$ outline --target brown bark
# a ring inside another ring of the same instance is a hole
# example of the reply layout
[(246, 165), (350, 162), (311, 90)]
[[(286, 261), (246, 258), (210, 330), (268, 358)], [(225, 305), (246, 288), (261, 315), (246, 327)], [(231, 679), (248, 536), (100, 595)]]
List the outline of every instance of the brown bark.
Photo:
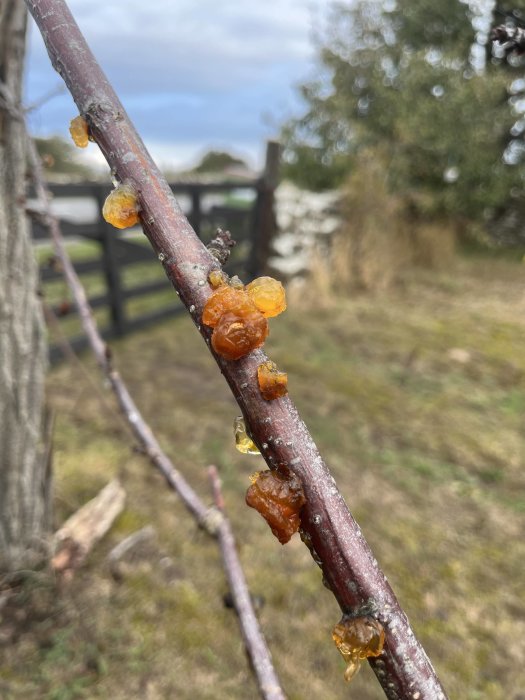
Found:
[[(25, 136), (23, 124), (0, 105), (0, 571), (12, 572), (33, 567), (46, 557), (46, 541), (49, 523), (49, 491), (50, 475), (42, 438), (43, 428), (44, 375), (47, 357), (43, 317), (37, 292), (38, 276), (24, 209), (25, 189)], [(21, 0), (3, 0), (0, 4), (0, 79), (16, 104), (20, 105), (27, 16), (25, 5)]]

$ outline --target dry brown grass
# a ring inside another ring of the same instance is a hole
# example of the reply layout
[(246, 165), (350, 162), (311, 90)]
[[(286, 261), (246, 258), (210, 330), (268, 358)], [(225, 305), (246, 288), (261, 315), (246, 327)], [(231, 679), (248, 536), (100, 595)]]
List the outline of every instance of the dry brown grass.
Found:
[(335, 296), (357, 291), (380, 292), (392, 286), (410, 267), (415, 266), (438, 270), (450, 265), (454, 256), (456, 237), (455, 226), (447, 222), (415, 220), (409, 215), (406, 202), (388, 192), (385, 166), (375, 153), (364, 153), (355, 171), (349, 179), (344, 189), (344, 221), (341, 231), (333, 239), (330, 246), (314, 250), (311, 271), (306, 285), (295, 284), (300, 290), (299, 296), (308, 304), (328, 305)]

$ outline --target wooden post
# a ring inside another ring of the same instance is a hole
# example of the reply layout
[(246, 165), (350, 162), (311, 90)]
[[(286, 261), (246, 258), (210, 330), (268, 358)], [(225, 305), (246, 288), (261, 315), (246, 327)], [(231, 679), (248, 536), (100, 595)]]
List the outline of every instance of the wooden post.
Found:
[(280, 144), (275, 141), (267, 141), (265, 168), (259, 181), (256, 204), (254, 210), (254, 216), (251, 253), (248, 263), (248, 271), (251, 278), (256, 277), (265, 271), (270, 251), (271, 242), (276, 230), (276, 219), (274, 209), (274, 192), (279, 182), (280, 158)]
[(201, 233), (201, 218), (202, 214), (201, 210), (200, 189), (196, 188), (192, 188), (191, 192), (191, 196), (192, 206), (191, 213), (189, 218), (192, 226), (196, 234), (200, 237)]
[(107, 289), (111, 328), (115, 335), (120, 336), (126, 332), (126, 320), (125, 301), (121, 281), (120, 268), (117, 253), (116, 238), (118, 234), (116, 229), (105, 221), (102, 215), (102, 209), (106, 196), (102, 187), (94, 187), (93, 192), (96, 199), (99, 212), (101, 255), (104, 275)]

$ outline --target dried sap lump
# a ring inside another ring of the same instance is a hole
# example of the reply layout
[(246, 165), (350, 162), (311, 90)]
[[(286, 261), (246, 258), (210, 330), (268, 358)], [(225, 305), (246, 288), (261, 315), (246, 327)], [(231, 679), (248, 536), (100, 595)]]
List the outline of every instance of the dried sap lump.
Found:
[(216, 288), (207, 301), (203, 311), (202, 322), (214, 329), (212, 336), (212, 347), (221, 356), (230, 360), (237, 360), (263, 344), (269, 332), (267, 317), (275, 316), (285, 309), (284, 290), (281, 283), (268, 277), (258, 278), (245, 288), (234, 279), (221, 283), (220, 273), (213, 271), (209, 277), (210, 284)]
[(226, 284), (228, 278), (226, 274), (221, 270), (212, 270), (209, 274), (208, 279), (211, 285), (214, 289), (222, 285)]
[(300, 510), (306, 501), (301, 484), (297, 476), (291, 472), (267, 471), (256, 473), (252, 478), (252, 485), (247, 489), (246, 500), (247, 505), (257, 510), (267, 521), (273, 533), (282, 545), (287, 543), (300, 526)]
[(139, 221), (138, 213), (139, 209), (135, 190), (130, 185), (120, 184), (109, 194), (105, 201), (102, 212), (104, 219), (115, 227), (121, 229), (127, 228), (136, 225)]
[(76, 146), (82, 148), (86, 148), (89, 141), (89, 134), (88, 125), (84, 118), (80, 115), (71, 120), (69, 130), (72, 138)]
[(244, 420), (241, 416), (234, 419), (234, 432), (235, 442), (237, 450), (244, 454), (260, 454), (259, 450), (247, 432)]
[(267, 361), (258, 365), (257, 375), (259, 388), (264, 399), (268, 401), (279, 398), (287, 394), (287, 374), (278, 370), (276, 364), (271, 361)]
[(283, 312), (286, 308), (286, 302), (285, 291), (282, 283), (268, 276), (264, 276), (254, 280), (246, 286), (246, 290), (251, 299), (260, 312), (267, 318), (276, 316)]
[(360, 667), (361, 661), (369, 657), (377, 657), (382, 653), (384, 642), (384, 629), (380, 622), (369, 616), (343, 618), (333, 629), (332, 637), (339, 651), (348, 665), (344, 675), (346, 680), (350, 681), (357, 673)]

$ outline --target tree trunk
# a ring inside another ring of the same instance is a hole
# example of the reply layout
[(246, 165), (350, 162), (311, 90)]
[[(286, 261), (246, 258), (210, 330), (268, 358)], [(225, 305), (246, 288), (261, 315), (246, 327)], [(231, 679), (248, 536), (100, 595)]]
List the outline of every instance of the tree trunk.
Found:
[[(46, 340), (40, 301), (37, 294), (38, 278), (24, 206), (25, 196), (26, 142), (24, 125), (0, 106), (0, 571), (13, 572), (38, 566), (47, 555), (46, 541), (49, 528), (49, 496), (50, 472), (42, 437), (44, 428), (44, 377), (47, 355)], [(22, 83), (27, 15), (23, 0), (0, 0), (0, 79), (7, 87), (17, 104), (21, 104)]]

